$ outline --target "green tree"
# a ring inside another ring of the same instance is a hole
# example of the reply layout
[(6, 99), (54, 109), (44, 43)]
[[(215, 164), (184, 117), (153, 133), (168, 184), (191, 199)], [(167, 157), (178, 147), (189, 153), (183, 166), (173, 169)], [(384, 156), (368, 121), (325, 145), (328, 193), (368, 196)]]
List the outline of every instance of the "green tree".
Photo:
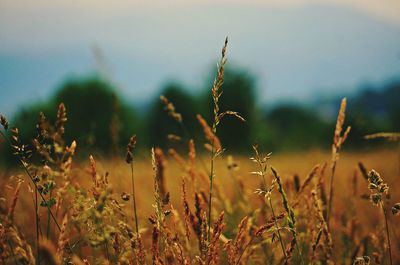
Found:
[(385, 94), (385, 96), (387, 99), (389, 111), (388, 116), (389, 116), (390, 126), (392, 128), (388, 128), (388, 130), (395, 131), (400, 131), (400, 81), (398, 81), (390, 84), (389, 84)]
[(178, 83), (168, 83), (163, 88), (161, 94), (165, 96), (168, 100), (174, 104), (176, 111), (182, 115), (183, 121), (185, 128), (181, 127), (178, 122), (168, 115), (165, 110), (165, 106), (160, 101), (158, 96), (151, 105), (147, 121), (148, 121), (148, 126), (149, 145), (154, 145), (162, 147), (166, 147), (167, 143), (167, 134), (175, 134), (184, 137), (195, 137), (194, 132), (197, 131), (192, 128), (197, 128), (196, 115), (198, 112), (198, 107), (195, 98), (191, 95)]
[(112, 151), (117, 152), (119, 146), (124, 145), (128, 140), (131, 134), (140, 132), (140, 121), (135, 112), (127, 103), (123, 102), (115, 91), (114, 87), (106, 82), (93, 77), (86, 79), (79, 79), (69, 80), (59, 88), (55, 95), (45, 102), (26, 107), (17, 113), (14, 119), (14, 124), (21, 129), (24, 142), (28, 141), (34, 137), (36, 133), (35, 125), (40, 111), (44, 113), (49, 121), (54, 121), (56, 117), (57, 107), (62, 101), (66, 107), (68, 120), (65, 127), (65, 138), (68, 143), (76, 139), (80, 150), (95, 150), (109, 153)]
[(74, 139), (85, 146), (103, 151), (109, 151), (113, 150), (122, 143), (123, 145), (132, 133), (137, 133), (139, 126), (139, 120), (133, 109), (129, 107), (126, 103), (120, 100), (113, 87), (107, 82), (95, 78), (84, 80), (75, 80), (67, 82), (59, 91), (55, 96), (54, 102), (63, 102), (66, 106), (69, 118), (66, 128), (66, 139), (70, 141)]
[(270, 150), (290, 150), (309, 149), (313, 147), (322, 146), (328, 147), (329, 140), (333, 134), (333, 132), (331, 133), (329, 124), (323, 121), (313, 112), (299, 106), (293, 105), (288, 105), (284, 106), (280, 106), (274, 109), (267, 114), (264, 120), (265, 128), (268, 132), (269, 137), (262, 140), (266, 141), (262, 144)]

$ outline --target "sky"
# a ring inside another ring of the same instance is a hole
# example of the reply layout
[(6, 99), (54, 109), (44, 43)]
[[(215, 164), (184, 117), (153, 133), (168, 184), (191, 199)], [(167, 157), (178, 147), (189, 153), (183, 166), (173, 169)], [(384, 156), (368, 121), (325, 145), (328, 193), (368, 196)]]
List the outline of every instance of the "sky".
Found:
[(9, 0), (0, 0), (0, 112), (10, 115), (26, 103), (45, 100), (68, 78), (85, 77), (99, 69), (92, 50), (100, 50), (104, 59), (107, 76), (118, 86), (118, 90), (128, 101), (138, 104), (144, 104), (159, 94), (163, 83), (173, 80), (181, 82), (191, 90), (207, 87), (211, 69), (215, 68), (225, 36), (229, 36), (228, 64), (245, 69), (256, 77), (259, 94), (258, 99), (261, 104), (268, 104), (278, 101), (294, 101), (301, 102), (314, 101), (319, 97), (329, 95), (347, 96), (366, 84), (381, 84), (391, 79), (400, 77), (400, 2), (396, 0), (334, 0), (220, 0), (178, 0), (148, 1), (122, 0), (114, 1), (92, 0), (83, 1), (71, 0), (67, 1), (39, 0), (35, 1)]

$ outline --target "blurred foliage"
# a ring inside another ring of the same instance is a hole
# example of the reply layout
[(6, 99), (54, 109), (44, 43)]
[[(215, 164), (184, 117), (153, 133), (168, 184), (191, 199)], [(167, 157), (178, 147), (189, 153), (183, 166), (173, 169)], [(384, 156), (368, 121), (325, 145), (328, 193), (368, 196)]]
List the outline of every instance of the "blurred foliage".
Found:
[[(386, 86), (377, 88), (369, 86), (361, 88), (362, 92), (350, 99), (348, 105), (348, 122), (352, 127), (352, 131), (349, 136), (349, 144), (355, 148), (359, 148), (365, 145), (364, 135), (383, 131), (394, 132), (400, 131), (400, 80), (389, 82)], [(383, 141), (375, 140), (372, 142), (379, 144)]]
[[(195, 115), (201, 113), (211, 126), (213, 115), (213, 103), (210, 93), (212, 80), (208, 80), (207, 84), (199, 94), (189, 94), (187, 88), (178, 83), (168, 83), (163, 86), (159, 95), (164, 95), (174, 104), (176, 111), (183, 115), (183, 125), (177, 122), (165, 112), (165, 106), (161, 104), (158, 95), (147, 108), (140, 113), (122, 99), (111, 84), (95, 77), (69, 80), (62, 85), (53, 96), (46, 101), (22, 107), (12, 120), (12, 124), (20, 128), (22, 141), (26, 143), (36, 135), (36, 124), (39, 111), (45, 112), (46, 118), (53, 122), (56, 116), (58, 103), (63, 102), (67, 108), (68, 120), (66, 127), (65, 139), (69, 142), (76, 139), (80, 153), (95, 152), (117, 155), (122, 154), (126, 143), (132, 134), (137, 134), (139, 147), (159, 146), (164, 148), (170, 145), (167, 139), (167, 134), (175, 134), (185, 138), (194, 138), (199, 144), (205, 141)], [(319, 148), (330, 149), (340, 99), (334, 99), (309, 108), (292, 104), (281, 104), (264, 112), (257, 104), (257, 92), (255, 79), (249, 72), (236, 68), (227, 68), (220, 105), (221, 111), (231, 110), (239, 112), (246, 120), (245, 124), (233, 117), (225, 117), (218, 128), (218, 134), (224, 147), (231, 151), (240, 152), (249, 150), (255, 141), (271, 151), (287, 151)], [(361, 92), (349, 98), (346, 123), (353, 127), (346, 145), (350, 148), (359, 148), (366, 145), (364, 135), (381, 131), (400, 131), (400, 80), (389, 83), (383, 87), (363, 87)], [(322, 115), (325, 108), (331, 108), (330, 115)]]
[(199, 113), (199, 106), (195, 97), (190, 94), (178, 83), (168, 83), (161, 90), (160, 95), (164, 96), (174, 105), (177, 112), (181, 114), (183, 119), (182, 124), (176, 121), (166, 113), (164, 104), (163, 106), (160, 101), (159, 97), (155, 98), (151, 104), (147, 120), (147, 131), (148, 139), (147, 144), (150, 146), (154, 145), (162, 147), (166, 147), (168, 143), (167, 138), (167, 134), (174, 134), (182, 137), (193, 138), (195, 132), (192, 128), (197, 128), (196, 114)]
[(131, 134), (140, 132), (141, 127), (139, 118), (134, 109), (120, 98), (113, 86), (106, 82), (95, 78), (80, 80), (69, 80), (57, 90), (56, 94), (46, 102), (38, 103), (31, 106), (26, 106), (17, 113), (13, 120), (13, 124), (20, 129), (23, 142), (29, 142), (36, 134), (36, 125), (40, 111), (44, 113), (47, 119), (53, 122), (56, 118), (58, 104), (62, 102), (66, 105), (68, 120), (65, 127), (65, 138), (67, 142), (77, 141), (80, 150), (81, 149), (107, 153), (111, 152), (115, 153), (119, 153), (120, 147), (123, 147), (128, 140)]
[(285, 105), (277, 107), (265, 115), (263, 122), (266, 126), (265, 130), (269, 132), (268, 136), (263, 141), (263, 145), (267, 146), (271, 151), (280, 150), (290, 151), (299, 149), (304, 150), (317, 147), (326, 147), (330, 143), (329, 139), (332, 137), (333, 133), (328, 123), (320, 119), (316, 114), (311, 111), (296, 105)]
[(92, 79), (80, 81), (69, 81), (59, 90), (54, 99), (57, 104), (63, 101), (67, 109), (69, 119), (66, 126), (66, 141), (76, 140), (86, 146), (105, 151), (116, 151), (117, 147), (126, 143), (132, 133), (136, 133), (139, 128), (139, 120), (137, 115), (133, 108), (121, 100), (111, 85), (103, 81)]

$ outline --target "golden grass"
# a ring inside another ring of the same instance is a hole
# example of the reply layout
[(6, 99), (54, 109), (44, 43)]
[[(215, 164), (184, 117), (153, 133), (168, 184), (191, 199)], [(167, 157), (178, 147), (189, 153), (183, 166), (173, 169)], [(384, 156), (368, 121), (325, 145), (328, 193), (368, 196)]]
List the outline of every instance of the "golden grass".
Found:
[[(381, 213), (374, 208), (369, 201), (361, 198), (363, 194), (369, 194), (367, 182), (360, 176), (354, 184), (353, 176), (357, 170), (357, 164), (360, 160), (369, 168), (374, 168), (383, 176), (390, 187), (394, 187), (400, 175), (399, 166), (398, 152), (394, 150), (372, 150), (368, 152), (352, 153), (342, 153), (341, 162), (337, 168), (335, 183), (337, 191), (332, 219), (332, 236), (336, 251), (343, 251), (342, 234), (354, 233), (351, 245), (360, 244), (362, 234), (380, 236), (376, 228), (382, 226)], [(216, 169), (219, 173), (214, 182), (216, 189), (222, 189), (226, 200), (233, 204), (242, 204), (237, 195), (237, 190), (242, 188), (244, 193), (248, 198), (246, 208), (257, 210), (263, 208), (263, 203), (254, 191), (261, 187), (260, 179), (250, 173), (255, 169), (253, 161), (246, 157), (237, 157), (234, 162), (241, 168), (232, 175), (229, 168), (227, 159), (221, 158), (216, 161)], [(330, 159), (330, 153), (317, 151), (272, 155), (269, 163), (279, 170), (284, 184), (290, 192), (288, 192), (289, 201), (296, 201), (292, 178), (297, 174), (301, 182), (305, 181), (310, 170), (317, 164), (321, 164)], [(135, 161), (136, 180), (141, 192), (137, 197), (137, 205), (141, 230), (148, 226), (148, 217), (153, 214), (152, 199), (154, 195), (154, 186), (153, 173), (148, 170), (151, 166), (151, 158)], [(108, 181), (115, 194), (131, 193), (129, 188), (130, 178), (130, 169), (122, 158), (109, 160), (100, 158), (96, 160), (97, 172), (109, 172)], [(181, 184), (182, 178), (186, 173), (173, 158), (169, 157), (164, 162), (165, 189), (170, 192), (170, 202), (178, 212), (183, 212), (181, 200)], [(24, 183), (15, 210), (14, 209), (16, 222), (30, 242), (34, 245), (35, 230), (28, 227), (35, 214), (32, 204), (32, 195), (29, 191), (29, 186)], [(70, 175), (71, 182), (78, 182), (80, 186), (90, 189), (92, 182), (90, 162), (85, 163), (75, 163)], [(134, 214), (127, 202), (124, 206), (124, 199), (115, 198), (119, 200), (133, 227)], [(394, 243), (400, 231), (396, 225), (397, 221), (394, 216), (389, 218), (391, 222), (392, 236)], [(304, 224), (304, 218), (309, 219), (315, 218), (306, 212), (299, 214), (298, 219)], [(6, 188), (3, 196), (12, 200), (14, 190)], [(391, 189), (391, 198), (400, 198), (400, 192), (395, 189)], [(394, 260), (399, 260), (398, 250), (399, 245), (395, 243)], [(304, 196), (311, 198), (310, 189), (306, 190)], [(278, 195), (274, 194), (276, 208), (279, 201)], [(190, 207), (193, 207), (191, 194), (189, 197)], [(342, 218), (350, 218), (344, 225)], [(267, 178), (270, 182), (273, 177), (269, 174)], [(219, 202), (214, 206), (221, 209)], [(46, 216), (44, 210), (41, 210), (42, 216)], [(356, 219), (354, 224), (350, 224), (352, 219)], [(386, 256), (385, 252), (381, 254), (382, 258)], [(350, 263), (350, 256), (345, 259)], [(82, 257), (91, 259), (89, 255)], [(59, 215), (60, 223), (63, 216)], [(205, 192), (207, 186), (202, 186)], [(274, 252), (278, 251), (275, 245)], [(190, 179), (186, 179), (189, 184)], [(357, 232), (349, 231), (353, 229)]]

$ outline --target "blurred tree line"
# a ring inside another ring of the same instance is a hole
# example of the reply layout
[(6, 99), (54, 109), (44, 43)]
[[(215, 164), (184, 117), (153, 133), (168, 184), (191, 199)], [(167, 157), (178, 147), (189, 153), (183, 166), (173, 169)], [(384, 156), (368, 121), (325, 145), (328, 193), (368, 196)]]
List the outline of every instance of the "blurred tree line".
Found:
[[(36, 133), (36, 125), (39, 111), (45, 113), (47, 120), (55, 121), (58, 103), (63, 102), (67, 108), (68, 120), (65, 130), (65, 139), (69, 142), (76, 139), (81, 153), (94, 152), (117, 155), (123, 153), (124, 147), (132, 134), (137, 134), (139, 148), (147, 148), (151, 146), (169, 147), (171, 143), (167, 140), (167, 134), (175, 134), (180, 136), (194, 138), (199, 144), (204, 142), (202, 130), (196, 119), (196, 114), (200, 113), (211, 125), (213, 105), (209, 85), (196, 94), (189, 93), (187, 89), (178, 83), (167, 83), (161, 89), (160, 95), (164, 95), (175, 105), (176, 111), (183, 115), (183, 127), (167, 115), (158, 97), (152, 100), (147, 108), (138, 110), (119, 95), (111, 84), (96, 77), (71, 80), (64, 83), (47, 101), (25, 106), (12, 118), (12, 123), (20, 129), (22, 141), (27, 143)], [(240, 69), (227, 68), (220, 105), (221, 110), (237, 110), (246, 120), (245, 124), (232, 117), (224, 118), (218, 129), (218, 134), (224, 147), (233, 152), (250, 152), (252, 144), (258, 143), (270, 151), (290, 151), (317, 148), (330, 149), (340, 98), (309, 107), (292, 104), (281, 104), (264, 111), (257, 101), (256, 79), (249, 73)], [(380, 131), (400, 131), (400, 82), (392, 82), (381, 88), (369, 87), (363, 88), (361, 93), (349, 98), (346, 121), (352, 126), (350, 138), (346, 145), (351, 148), (359, 148), (366, 144), (363, 135)], [(334, 110), (327, 116), (324, 110), (329, 107)], [(206, 84), (213, 84), (211, 80)]]

